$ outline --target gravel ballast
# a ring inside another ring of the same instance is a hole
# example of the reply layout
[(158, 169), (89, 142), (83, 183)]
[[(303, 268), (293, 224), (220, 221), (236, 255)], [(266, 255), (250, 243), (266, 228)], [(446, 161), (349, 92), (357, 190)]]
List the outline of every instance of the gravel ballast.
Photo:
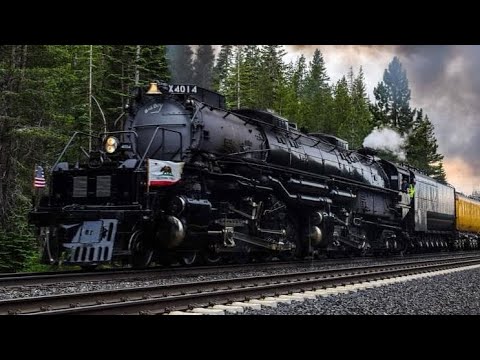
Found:
[(480, 269), (472, 269), (444, 275), (440, 275), (401, 283), (393, 284), (347, 294), (342, 294), (326, 297), (320, 297), (290, 304), (278, 303), (277, 308), (263, 308), (259, 310), (246, 310), (243, 315), (397, 315), (401, 314), (410, 315), (480, 315)]
[[(337, 268), (362, 266), (377, 263), (372, 258), (364, 261), (356, 261), (351, 264), (342, 263), (341, 265), (329, 263), (322, 264), (316, 263), (313, 265), (287, 265), (281, 268), (270, 268), (243, 270), (226, 270), (222, 273), (216, 272), (194, 275), (172, 275), (155, 277), (151, 276), (136, 279), (120, 280), (84, 281), (78, 282), (43, 285), (37, 285), (0, 287), (0, 300), (4, 300), (17, 298), (42, 296), (82, 292), (88, 292), (102, 290), (110, 290), (136, 287), (160, 285), (168, 285), (186, 282), (195, 282), (213, 280), (229, 279), (254, 276), (280, 274), (296, 272), (311, 271), (322, 269), (332, 269)], [(378, 263), (388, 263), (393, 261), (384, 261)]]
[[(68, 282), (59, 284), (0, 287), (0, 300), (5, 300), (19, 298), (66, 294), (80, 292), (87, 292), (105, 290), (112, 290), (136, 287), (160, 285), (167, 285), (186, 282), (197, 282), (201, 281), (227, 279), (251, 276), (268, 275), (308, 271), (349, 267), (357, 267), (374, 264), (386, 264), (400, 261), (399, 259), (385, 260), (380, 260), (372, 258), (356, 259), (349, 264), (345, 264), (345, 260), (340, 264), (330, 263), (322, 263), (287, 265), (281, 268), (276, 267), (272, 268), (255, 268), (239, 270), (237, 269), (226, 270), (221, 273), (217, 272), (207, 273), (196, 275), (178, 275), (138, 277), (137, 279), (123, 279), (95, 281)], [(420, 259), (409, 259), (415, 261)], [(404, 261), (410, 260), (405, 258)]]

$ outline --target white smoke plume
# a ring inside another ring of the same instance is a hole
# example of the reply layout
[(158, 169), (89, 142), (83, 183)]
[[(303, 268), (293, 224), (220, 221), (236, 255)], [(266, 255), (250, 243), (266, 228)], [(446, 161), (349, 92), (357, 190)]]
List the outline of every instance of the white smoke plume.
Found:
[(379, 150), (388, 151), (392, 152), (398, 159), (402, 161), (406, 160), (405, 152), (404, 151), (406, 143), (406, 139), (398, 133), (392, 129), (384, 127), (385, 128), (375, 129), (364, 139), (363, 146)]

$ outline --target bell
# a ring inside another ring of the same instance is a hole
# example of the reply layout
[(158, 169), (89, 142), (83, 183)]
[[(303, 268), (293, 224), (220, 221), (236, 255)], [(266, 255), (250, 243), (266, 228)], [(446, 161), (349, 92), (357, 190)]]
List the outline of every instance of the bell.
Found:
[(162, 94), (158, 88), (158, 87), (157, 83), (153, 82), (149, 84), (151, 85), (150, 86), (146, 94), (149, 95), (158, 95)]

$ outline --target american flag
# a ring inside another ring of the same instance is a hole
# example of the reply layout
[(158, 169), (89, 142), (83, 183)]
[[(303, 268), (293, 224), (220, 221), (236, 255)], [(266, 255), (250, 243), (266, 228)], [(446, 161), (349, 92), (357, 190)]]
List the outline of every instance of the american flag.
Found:
[(43, 168), (40, 166), (36, 166), (35, 169), (34, 188), (43, 188), (46, 186), (46, 182)]

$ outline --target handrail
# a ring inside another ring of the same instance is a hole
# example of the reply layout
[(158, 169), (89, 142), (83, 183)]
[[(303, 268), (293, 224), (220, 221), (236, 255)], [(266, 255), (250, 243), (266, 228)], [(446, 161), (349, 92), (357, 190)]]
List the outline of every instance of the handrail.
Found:
[[(92, 138), (96, 138), (100, 140), (108, 135), (121, 134), (132, 134), (135, 136), (135, 140), (138, 140), (139, 135), (136, 131), (132, 130), (124, 130), (122, 131), (115, 131), (103, 132), (97, 135), (89, 134), (84, 132), (78, 131), (73, 134), (59, 156), (52, 168), (50, 173), (52, 174), (54, 170), (60, 162), (67, 150), (71, 145), (74, 139), (79, 135), (88, 136)], [(175, 133), (179, 135), (180, 139), (180, 143), (179, 150), (175, 151), (174, 157), (179, 151), (182, 156), (183, 152), (183, 137), (181, 132), (168, 129), (163, 127), (159, 125), (151, 124), (145, 125), (135, 126), (136, 129), (141, 128), (156, 127), (154, 132), (150, 140), (146, 150), (141, 158), (139, 163), (136, 168), (137, 171), (143, 163), (148, 153), (159, 130), (161, 130), (163, 134), (162, 137), (164, 139), (166, 131)], [(173, 126), (171, 125), (185, 126), (185, 124), (161, 124), (164, 126)], [(164, 140), (161, 146), (157, 151), (162, 147), (164, 147)], [(134, 155), (138, 156), (138, 153)]]
[(50, 174), (52, 174), (54, 170), (59, 163), (62, 158), (73, 141), (75, 137), (79, 134), (93, 138), (97, 138), (100, 139), (100, 136), (95, 136), (91, 134), (79, 131), (78, 131), (74, 133), (67, 144), (64, 148), (57, 160), (53, 166), (51, 170)]

